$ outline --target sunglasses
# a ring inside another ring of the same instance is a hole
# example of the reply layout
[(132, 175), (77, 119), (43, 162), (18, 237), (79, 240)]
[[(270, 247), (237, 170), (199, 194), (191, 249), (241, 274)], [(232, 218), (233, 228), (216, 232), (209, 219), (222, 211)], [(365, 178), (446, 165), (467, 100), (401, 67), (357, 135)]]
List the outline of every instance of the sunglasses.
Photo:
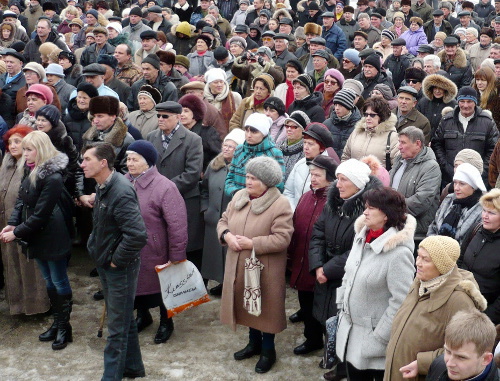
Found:
[(324, 83), (327, 84), (335, 85), (339, 83), (336, 81), (329, 80), (325, 80)]
[(374, 118), (379, 115), (375, 113), (366, 113), (366, 112), (363, 114), (365, 118), (370, 117), (370, 118)]
[(285, 128), (297, 129), (299, 127), (293, 124), (285, 124), (285, 126), (284, 124)]
[(245, 131), (249, 131), (254, 134), (258, 132), (259, 132), (259, 130), (253, 127), (245, 127)]
[(163, 118), (161, 119), (167, 119), (171, 117), (173, 115), (163, 114), (157, 114), (157, 118), (159, 119)]
[(422, 82), (419, 80), (414, 79), (410, 79), (409, 78), (408, 83), (416, 84)]
[(341, 60), (345, 63), (350, 63), (351, 61), (347, 59), (346, 60), (345, 58)]
[(269, 37), (266, 37), (262, 38), (262, 42), (263, 41), (269, 42), (273, 40), (273, 39)]

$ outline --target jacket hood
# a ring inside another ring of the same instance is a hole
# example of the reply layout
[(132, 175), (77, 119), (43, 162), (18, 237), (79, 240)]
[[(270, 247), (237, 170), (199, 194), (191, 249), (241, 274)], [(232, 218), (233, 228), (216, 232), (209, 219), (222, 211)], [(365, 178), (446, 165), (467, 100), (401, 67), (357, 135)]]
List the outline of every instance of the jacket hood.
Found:
[(425, 97), (431, 101), (434, 100), (432, 89), (434, 87), (439, 87), (445, 91), (443, 98), (443, 103), (448, 103), (455, 99), (458, 92), (457, 86), (452, 81), (445, 77), (441, 75), (437, 74), (433, 74), (426, 77), (423, 82), (423, 92)]
[[(382, 252), (387, 252), (394, 249), (398, 246), (404, 245), (408, 247), (413, 251), (414, 245), (414, 241), (413, 239), (417, 224), (415, 218), (409, 214), (406, 215), (407, 219), (405, 225), (402, 230), (396, 231), (396, 233), (388, 238), (384, 243), (382, 248)], [(354, 227), (356, 234), (358, 234), (366, 227), (365, 222), (365, 216), (361, 215), (355, 222)], [(380, 237), (378, 238), (382, 238), (385, 233)]]
[[(395, 130), (395, 128), (397, 121), (397, 117), (395, 114), (391, 113), (390, 117), (385, 121), (379, 124), (376, 128), (374, 133), (377, 134), (383, 134), (389, 131)], [(356, 124), (355, 129), (357, 131), (366, 131), (366, 120), (364, 117)]]
[[(458, 68), (463, 68), (467, 67), (467, 63), (468, 64), (466, 55), (463, 49), (459, 48), (458, 47), (455, 57), (453, 61), (453, 66), (457, 67)], [(446, 53), (444, 49), (437, 54), (439, 58), (440, 58), (442, 63), (445, 63), (446, 59)]]
[(69, 161), (68, 156), (63, 153), (59, 153), (54, 157), (50, 159), (39, 165), (37, 173), (37, 178), (42, 179), (53, 174), (57, 172), (61, 172), (65, 170)]
[(86, 111), (81, 111), (77, 106), (76, 101), (77, 103), (76, 97), (69, 101), (67, 108), (68, 109), (68, 113), (71, 118), (72, 119), (76, 121), (80, 121), (87, 118), (88, 116), (88, 110)]
[[(103, 141), (109, 143), (115, 147), (121, 147), (126, 137), (128, 130), (127, 126), (124, 123), (120, 117), (117, 117), (114, 124), (111, 128), (111, 130), (106, 134)], [(82, 137), (85, 140), (89, 140), (91, 141), (98, 137), (98, 131), (95, 126), (91, 125), (91, 127), (84, 133)]]
[(61, 141), (67, 134), (66, 128), (62, 121), (58, 121), (60, 122), (50, 130), (47, 133), (47, 134), (53, 143)]
[[(279, 9), (274, 12), (273, 17), (274, 18), (279, 20), (279, 16), (281, 15), (285, 17), (289, 18), (293, 20), (292, 16), (291, 15), (287, 9)], [(306, 1), (307, 0), (303, 0), (302, 3)], [(302, 9), (304, 9), (303, 6)]]
[[(18, 28), (16, 25), (17, 24), (9, 24), (9, 25), (13, 26), (11, 27), (13, 28), (9, 38), (10, 39), (4, 40), (2, 36), (0, 36), (1, 40), (4, 41), (13, 41), (16, 35)], [(8, 24), (5, 21), (0, 24), (0, 28), (4, 25)]]

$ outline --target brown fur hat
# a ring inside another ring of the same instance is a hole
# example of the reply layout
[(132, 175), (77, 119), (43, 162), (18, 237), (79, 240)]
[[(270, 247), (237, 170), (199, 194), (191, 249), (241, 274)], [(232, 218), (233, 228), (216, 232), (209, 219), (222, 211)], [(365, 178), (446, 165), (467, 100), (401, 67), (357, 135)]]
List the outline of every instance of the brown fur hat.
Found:
[(206, 112), (206, 106), (202, 99), (197, 96), (193, 94), (187, 94), (180, 98), (178, 102), (183, 108), (187, 108), (191, 110), (193, 114), (193, 118), (197, 121), (203, 120)]
[(110, 96), (98, 96), (90, 99), (89, 112), (92, 114), (96, 114), (101, 113), (119, 116), (119, 101), (117, 98)]
[(322, 32), (322, 30), (321, 26), (315, 23), (306, 23), (304, 26), (304, 34), (306, 34), (307, 36), (308, 33), (317, 35), (321, 36)]

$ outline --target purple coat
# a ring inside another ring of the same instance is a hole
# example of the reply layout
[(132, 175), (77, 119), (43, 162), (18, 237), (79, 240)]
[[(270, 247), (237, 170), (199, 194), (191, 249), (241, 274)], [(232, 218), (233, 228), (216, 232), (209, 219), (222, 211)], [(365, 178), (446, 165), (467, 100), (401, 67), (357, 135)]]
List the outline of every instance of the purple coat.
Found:
[(185, 203), (176, 186), (172, 181), (160, 174), (155, 165), (135, 181), (128, 173), (125, 177), (132, 182), (136, 190), (140, 206), (141, 214), (145, 222), (148, 238), (148, 242), (140, 253), (141, 259), (136, 295), (147, 295), (160, 293), (161, 289), (158, 276), (155, 270), (155, 266), (167, 263), (169, 260), (173, 262), (186, 259), (186, 250), (188, 238), (187, 227), (187, 215)]
[(406, 41), (406, 48), (412, 55), (417, 56), (418, 52), (417, 51), (419, 45), (428, 44), (428, 40), (422, 26), (416, 31), (414, 32), (409, 29), (400, 36)]

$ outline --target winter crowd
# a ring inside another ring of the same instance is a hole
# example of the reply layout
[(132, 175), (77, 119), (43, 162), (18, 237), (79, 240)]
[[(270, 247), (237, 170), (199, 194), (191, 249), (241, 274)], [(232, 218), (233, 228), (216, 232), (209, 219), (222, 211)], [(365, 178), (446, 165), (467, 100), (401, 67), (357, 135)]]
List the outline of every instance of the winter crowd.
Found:
[[(289, 350), (299, 357), (322, 349), (326, 353), (320, 364), (326, 380), (499, 380), (500, 354), (495, 326), (500, 324), (500, 65), (500, 1), (357, 0), (356, 9), (345, 0), (135, 0), (0, 0), (0, 150), (0, 232), (3, 286), (11, 315), (52, 313), (54, 322), (38, 338), (60, 351), (72, 342), (73, 293), (67, 272), (73, 245), (83, 244), (96, 267), (90, 275), (99, 277), (101, 289), (93, 299), (105, 299), (108, 332), (102, 381), (146, 376), (137, 334), (154, 322), (150, 310), (159, 307), (160, 324), (153, 340), (157, 345), (169, 341), (175, 325), (163, 302), (156, 266), (190, 260), (205, 279), (218, 282), (207, 292), (221, 298), (220, 321), (226, 325), (249, 327), (247, 346), (233, 354), (235, 361), (258, 357), (255, 372), (268, 373), (276, 361), (275, 336), (287, 327), (285, 308), (286, 283), (297, 291), (300, 308), (287, 320), (304, 325), (304, 343)], [(259, 288), (249, 290), (245, 275), (256, 257), (261, 265)]]

